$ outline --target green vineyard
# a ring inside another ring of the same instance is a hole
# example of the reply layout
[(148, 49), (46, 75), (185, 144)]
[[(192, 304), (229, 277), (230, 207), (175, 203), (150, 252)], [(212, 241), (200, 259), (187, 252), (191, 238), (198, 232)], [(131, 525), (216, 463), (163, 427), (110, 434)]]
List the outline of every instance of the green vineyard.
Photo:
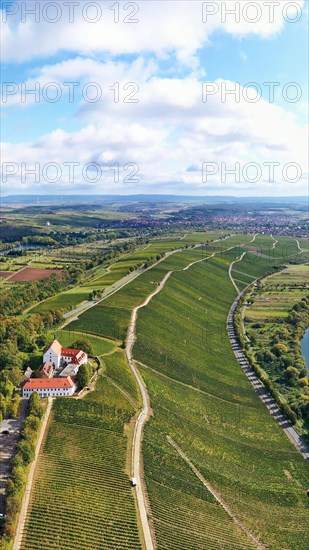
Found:
[[(113, 385), (110, 389), (100, 378), (98, 389), (84, 401), (57, 399), (54, 405), (53, 417), (39, 462), (36, 478), (21, 549), (26, 550), (56, 549), (60, 550), (91, 550), (99, 548), (103, 550), (135, 550), (141, 549), (140, 536), (137, 524), (134, 500), (129, 478), (126, 471), (127, 439), (124, 435), (124, 425), (129, 423), (134, 410), (124, 397)], [(126, 408), (119, 408), (122, 403)]]
[[(145, 472), (159, 548), (174, 548), (180, 550), (195, 550), (199, 548), (233, 548), (227, 530), (215, 534), (222, 510), (213, 510), (212, 520), (209, 512), (208, 495), (198, 479), (194, 482), (189, 467), (175, 459), (166, 438), (170, 436), (177, 442), (205, 478), (223, 497), (237, 517), (264, 545), (273, 550), (305, 550), (309, 545), (307, 516), (308, 500), (306, 495), (308, 467), (301, 456), (269, 414), (238, 365), (225, 332), (225, 323), (229, 308), (236, 294), (228, 277), (228, 265), (235, 257), (230, 252), (230, 259), (218, 257), (196, 265), (186, 272), (173, 274), (163, 291), (154, 298), (147, 307), (139, 312), (137, 327), (137, 343), (134, 350), (135, 358), (152, 368), (140, 367), (149, 392), (155, 416), (145, 428), (144, 445)], [(190, 524), (186, 523), (191, 508), (199, 511), (192, 515)], [(210, 531), (214, 536), (214, 542), (207, 541)], [(177, 513), (170, 514), (171, 509), (177, 509)], [(186, 537), (181, 529), (187, 529)]]

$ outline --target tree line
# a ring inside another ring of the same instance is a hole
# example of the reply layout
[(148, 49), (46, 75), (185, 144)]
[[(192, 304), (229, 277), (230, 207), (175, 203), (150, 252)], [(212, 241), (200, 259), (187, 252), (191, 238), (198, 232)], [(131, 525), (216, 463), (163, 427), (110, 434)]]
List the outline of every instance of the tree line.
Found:
[(35, 457), (35, 452), (43, 411), (38, 394), (34, 391), (29, 398), (25, 420), (23, 422), (19, 442), (18, 442), (16, 454), (12, 462), (12, 468), (11, 475), (6, 484), (6, 504), (4, 526), (4, 534), (0, 542), (0, 550), (11, 550), (16, 528), (27, 479), (29, 468)]

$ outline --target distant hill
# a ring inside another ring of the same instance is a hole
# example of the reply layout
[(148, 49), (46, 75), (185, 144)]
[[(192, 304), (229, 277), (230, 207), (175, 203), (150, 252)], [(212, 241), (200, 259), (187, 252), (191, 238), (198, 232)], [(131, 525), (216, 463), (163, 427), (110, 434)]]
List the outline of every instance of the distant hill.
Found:
[(125, 203), (130, 202), (159, 203), (199, 203), (222, 202), (266, 204), (282, 204), (301, 203), (308, 201), (308, 197), (303, 196), (297, 197), (249, 197), (217, 196), (213, 195), (207, 196), (164, 195), (160, 194), (139, 194), (135, 195), (10, 195), (2, 197), (2, 204), (10, 205), (31, 204), (43, 205), (44, 204), (65, 205), (69, 203), (95, 204), (102, 203)]

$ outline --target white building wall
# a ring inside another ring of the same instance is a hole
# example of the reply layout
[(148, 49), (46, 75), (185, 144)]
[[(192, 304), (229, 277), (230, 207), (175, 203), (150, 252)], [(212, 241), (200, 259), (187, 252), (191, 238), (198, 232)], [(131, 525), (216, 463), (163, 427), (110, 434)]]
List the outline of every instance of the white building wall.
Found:
[(75, 384), (72, 388), (44, 389), (23, 389), (23, 397), (27, 398), (30, 397), (31, 393), (35, 390), (37, 392), (40, 398), (49, 397), (53, 397), (72, 396), (75, 392), (77, 390), (77, 386)]
[(48, 349), (43, 356), (43, 363), (48, 362), (55, 364), (55, 368), (58, 369), (60, 368), (60, 359), (61, 359), (60, 355), (57, 355), (52, 349)]

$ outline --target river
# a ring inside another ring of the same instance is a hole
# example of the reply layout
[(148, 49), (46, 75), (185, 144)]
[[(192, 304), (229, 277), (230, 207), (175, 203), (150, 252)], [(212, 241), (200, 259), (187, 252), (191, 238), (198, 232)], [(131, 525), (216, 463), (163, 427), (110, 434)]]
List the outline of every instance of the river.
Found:
[(302, 354), (305, 360), (308, 371), (309, 369), (309, 327), (308, 327), (305, 333), (303, 339), (302, 337), (301, 344)]

